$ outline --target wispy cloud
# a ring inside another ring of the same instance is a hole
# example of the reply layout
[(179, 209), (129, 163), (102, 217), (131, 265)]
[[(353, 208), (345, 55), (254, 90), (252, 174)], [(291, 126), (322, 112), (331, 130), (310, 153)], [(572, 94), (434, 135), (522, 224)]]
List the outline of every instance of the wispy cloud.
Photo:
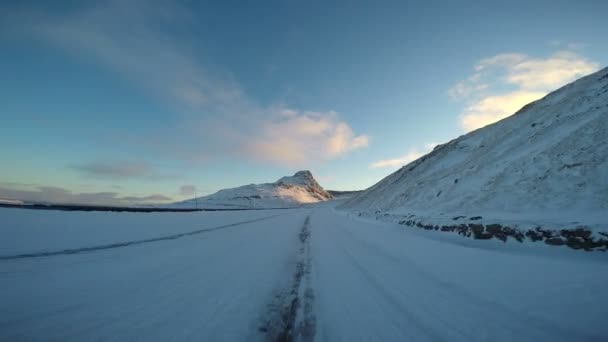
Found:
[(179, 195), (184, 196), (191, 196), (195, 194), (197, 189), (196, 186), (192, 185), (181, 185), (179, 189)]
[(395, 168), (400, 167), (409, 163), (421, 157), (431, 151), (438, 143), (427, 143), (421, 148), (410, 149), (407, 153), (401, 156), (395, 158), (379, 160), (370, 164), (369, 167), (372, 168)]
[(20, 185), (3, 183), (0, 187), (0, 198), (5, 199), (19, 200), (27, 202), (69, 204), (100, 205), (115, 205), (119, 206), (126, 205), (147, 204), (162, 203), (171, 201), (171, 198), (161, 194), (156, 194), (141, 196), (121, 196), (116, 192), (74, 192), (60, 187), (42, 186), (34, 186), (26, 184)]
[(565, 50), (557, 52), (546, 58), (538, 58), (518, 53), (505, 53), (481, 60), (475, 64), (471, 76), (453, 86), (447, 93), (455, 100), (462, 100), (467, 104), (460, 118), (460, 124), (465, 130), (470, 131), (495, 122), (512, 114), (528, 103), (543, 97), (549, 92), (558, 88), (578, 78), (598, 70), (600, 65), (575, 52)]
[(152, 175), (152, 169), (148, 164), (141, 162), (91, 162), (71, 166), (71, 167), (87, 176), (102, 178), (116, 179), (139, 178)]
[(390, 159), (379, 160), (370, 164), (369, 167), (372, 168), (380, 168), (389, 167), (393, 168), (402, 166), (408, 163), (421, 157), (425, 153), (417, 151), (411, 151), (406, 154), (402, 156), (396, 158)]
[(170, 28), (178, 28), (187, 32), (191, 21), (188, 9), (176, 3), (160, 1), (125, 1), (111, 0), (103, 2), (82, 3), (78, 10), (68, 12), (61, 16), (54, 16), (34, 11), (24, 11), (13, 17), (14, 25), (29, 24), (25, 29), (31, 34), (49, 44), (60, 47), (80, 58), (90, 58), (143, 87), (154, 92), (155, 95), (167, 98), (180, 105), (189, 108), (197, 108), (203, 105), (230, 101), (240, 96), (240, 88), (227, 77), (213, 77), (210, 73), (197, 59), (189, 47), (189, 42), (170, 34)]
[(154, 195), (144, 196), (128, 196), (119, 198), (119, 200), (124, 201), (126, 201), (138, 203), (142, 203), (151, 202), (151, 203), (166, 202), (171, 200), (171, 198), (163, 195), (161, 194), (152, 194)]
[[(256, 161), (267, 161), (290, 166), (301, 163), (310, 163), (339, 157), (351, 151), (368, 145), (369, 139), (366, 135), (355, 134), (347, 122), (336, 113), (331, 111), (313, 113), (276, 104), (262, 106), (246, 94), (240, 85), (228, 71), (210, 67), (201, 52), (193, 48), (196, 37), (192, 33), (193, 19), (186, 5), (173, 2), (109, 1), (84, 5), (79, 9), (60, 16), (52, 16), (32, 11), (13, 13), (10, 26), (17, 32), (25, 31), (48, 44), (61, 48), (78, 58), (90, 59), (121, 76), (175, 107), (181, 115), (176, 126), (165, 128), (164, 135), (173, 138), (159, 147), (156, 138), (142, 138), (137, 141), (155, 145), (149, 148), (156, 153), (162, 153), (171, 158), (180, 158), (191, 161), (244, 156)], [(114, 171), (96, 167), (88, 171), (110, 173)], [(281, 107), (286, 116), (276, 115), (276, 107)]]

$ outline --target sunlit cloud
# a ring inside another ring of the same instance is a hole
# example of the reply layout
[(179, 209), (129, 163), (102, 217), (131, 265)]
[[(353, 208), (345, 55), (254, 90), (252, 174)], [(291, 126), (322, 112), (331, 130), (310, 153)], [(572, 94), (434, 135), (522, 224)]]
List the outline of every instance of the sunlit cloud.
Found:
[(555, 54), (551, 57), (547, 59), (528, 58), (510, 67), (509, 73), (507, 76), (507, 82), (518, 86), (523, 89), (536, 90), (554, 90), (580, 77), (591, 73), (599, 69), (599, 64), (590, 61), (575, 53), (566, 51), (562, 51)]
[(448, 91), (448, 95), (456, 100), (462, 100), (467, 103), (465, 109), (460, 118), (460, 123), (463, 129), (470, 131), (498, 121), (513, 114), (525, 105), (543, 97), (548, 93), (576, 79), (593, 72), (599, 69), (599, 64), (588, 59), (575, 52), (565, 50), (557, 52), (546, 58), (536, 58), (524, 54), (514, 53), (501, 54), (480, 60), (473, 68), (474, 72), (467, 79), (456, 84)]
[(265, 122), (259, 135), (253, 139), (249, 148), (249, 153), (257, 158), (279, 164), (294, 166), (302, 166), (315, 160), (324, 160), (336, 158), (354, 150), (368, 146), (370, 138), (365, 135), (356, 135), (347, 123), (341, 120), (337, 112), (298, 112), (292, 109), (278, 110), (273, 120)]
[(525, 105), (542, 97), (546, 94), (545, 92), (531, 91), (517, 91), (500, 95), (485, 97), (473, 103), (465, 109), (465, 113), (461, 118), (461, 123), (462, 127), (469, 131), (488, 125), (511, 115), (521, 108)]

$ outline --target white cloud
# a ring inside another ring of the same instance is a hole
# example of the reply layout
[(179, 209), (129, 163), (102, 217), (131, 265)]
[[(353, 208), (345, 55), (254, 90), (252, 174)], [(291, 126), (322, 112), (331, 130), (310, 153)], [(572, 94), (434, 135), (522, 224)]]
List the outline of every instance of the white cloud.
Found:
[(290, 109), (279, 110), (273, 120), (265, 122), (259, 135), (252, 140), (248, 150), (250, 154), (259, 159), (265, 160), (279, 164), (284, 164), (292, 166), (301, 166), (319, 159), (324, 160), (336, 158), (356, 149), (368, 146), (369, 142), (369, 137), (365, 135), (356, 135), (346, 123), (340, 120), (338, 113), (334, 112), (300, 112)]
[(433, 150), (434, 147), (439, 144), (433, 142), (425, 144), (423, 148), (414, 149), (410, 149), (406, 154), (396, 158), (390, 159), (379, 160), (370, 164), (369, 167), (372, 168), (383, 168), (388, 167), (393, 168), (400, 167), (409, 163), (419, 158)]
[(511, 66), (507, 79), (508, 82), (516, 85), (523, 89), (531, 90), (535, 89), (540, 90), (554, 90), (580, 77), (591, 73), (595, 71), (599, 68), (599, 64), (590, 61), (575, 53), (566, 51), (562, 51), (555, 54), (547, 59), (529, 58)]
[(490, 67), (497, 66), (509, 66), (514, 65), (518, 63), (527, 58), (527, 56), (523, 54), (513, 53), (503, 53), (505, 54), (500, 54), (492, 57), (483, 59), (478, 62), (474, 67), (475, 71), (481, 71)]
[(483, 91), (487, 89), (490, 85), (483, 83), (479, 83), (471, 81), (472, 79), (477, 78), (478, 74), (474, 74), (469, 80), (469, 82), (460, 82), (448, 90), (448, 95), (454, 99), (458, 99), (469, 96), (474, 93)]
[(461, 123), (462, 127), (469, 131), (482, 127), (500, 120), (511, 115), (521, 108), (525, 105), (542, 97), (546, 94), (545, 92), (525, 91), (516, 91), (509, 93), (498, 95), (485, 97), (473, 103), (465, 109), (465, 113), (461, 118)]
[(468, 103), (460, 119), (460, 124), (465, 130), (470, 131), (488, 125), (513, 114), (525, 105), (542, 97), (548, 93), (574, 80), (597, 70), (600, 65), (572, 51), (559, 51), (546, 58), (536, 58), (517, 53), (507, 53), (480, 60), (474, 67), (474, 73), (465, 80), (456, 84), (448, 91), (448, 95), (454, 99), (464, 100)]
[(416, 151), (411, 151), (406, 154), (400, 157), (389, 159), (380, 160), (372, 163), (368, 166), (371, 168), (398, 167), (402, 166), (414, 160), (415, 160), (424, 155), (424, 153)]
[[(196, 49), (192, 48), (195, 37), (179, 40), (191, 33), (189, 9), (173, 2), (114, 1), (99, 4), (85, 3), (80, 9), (58, 16), (32, 12), (13, 13), (5, 16), (14, 32), (25, 32), (53, 46), (62, 48), (76, 57), (94, 61), (175, 107), (180, 116), (179, 123), (164, 128), (153, 136), (130, 137), (138, 146), (170, 158), (181, 158), (188, 161), (210, 160), (214, 158), (239, 157), (245, 155), (253, 159), (288, 165), (333, 159), (369, 144), (367, 135), (355, 134), (346, 121), (333, 112), (313, 113), (284, 107), (279, 114), (276, 109), (277, 105), (261, 106), (248, 96), (228, 72), (212, 69)], [(180, 35), (170, 34), (175, 31), (186, 32)], [(101, 168), (95, 167), (88, 171), (95, 172)]]

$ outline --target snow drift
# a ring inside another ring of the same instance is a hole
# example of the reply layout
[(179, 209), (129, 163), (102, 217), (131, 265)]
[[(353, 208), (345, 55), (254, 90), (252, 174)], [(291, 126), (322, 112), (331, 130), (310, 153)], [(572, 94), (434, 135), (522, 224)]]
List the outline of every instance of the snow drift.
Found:
[(210, 195), (196, 198), (172, 204), (171, 207), (190, 208), (196, 207), (203, 208), (276, 208), (293, 207), (308, 203), (312, 203), (329, 200), (333, 197), (319, 185), (309, 170), (296, 172), (293, 176), (285, 176), (273, 183), (253, 184), (228, 189), (224, 189)]
[(608, 67), (571, 83), (524, 107), (513, 115), (498, 122), (476, 130), (435, 148), (432, 152), (408, 164), (345, 203), (342, 207), (378, 217), (385, 216), (388, 220), (415, 219), (409, 223), (416, 223), (415, 217), (434, 224), (461, 222), (472, 218), (479, 223), (508, 223), (511, 227), (540, 226), (556, 229), (583, 225), (592, 229), (605, 231), (608, 226), (608, 114)]

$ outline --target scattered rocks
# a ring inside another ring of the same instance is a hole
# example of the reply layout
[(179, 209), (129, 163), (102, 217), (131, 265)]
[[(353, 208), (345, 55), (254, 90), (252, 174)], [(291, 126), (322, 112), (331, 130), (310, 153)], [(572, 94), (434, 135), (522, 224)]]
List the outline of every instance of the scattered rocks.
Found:
[(469, 224), (469, 227), (471, 231), (475, 234), (479, 234), (483, 232), (484, 230), (484, 226), (480, 224)]
[(540, 227), (536, 227), (535, 230), (537, 232), (541, 234), (543, 238), (551, 238), (553, 236), (553, 232), (548, 230), (544, 230)]
[(545, 240), (545, 243), (549, 245), (555, 245), (557, 246), (566, 244), (565, 243), (565, 242), (562, 238), (558, 237), (553, 237), (555, 238), (550, 238)]
[(492, 235), (494, 236), (494, 237), (504, 242), (508, 241), (507, 240), (507, 236), (504, 232), (500, 231), (502, 232), (498, 232)]
[(574, 249), (579, 249), (583, 248), (584, 240), (580, 239), (576, 237), (568, 237), (566, 241), (567, 246)]
[(483, 218), (482, 216), (473, 216), (475, 217), (470, 217), (470, 220), (479, 220)]
[[(477, 223), (462, 224), (456, 225), (435, 225), (409, 219), (404, 219), (398, 222), (400, 224), (427, 230), (435, 230), (445, 232), (455, 232), (459, 235), (480, 240), (487, 240), (495, 238), (506, 243), (509, 237), (521, 243), (528, 239), (533, 242), (544, 241), (546, 245), (559, 246), (564, 245), (572, 249), (590, 251), (608, 251), (608, 233), (602, 232), (597, 232), (602, 238), (593, 238), (591, 230), (583, 226), (578, 226), (572, 229), (562, 229), (558, 231), (544, 229), (539, 226), (525, 231), (495, 223), (485, 225)], [(471, 220), (480, 220), (482, 216), (470, 217)], [(466, 216), (456, 216), (451, 220), (458, 220)], [(411, 214), (408, 218), (413, 217)]]
[(561, 235), (562, 236), (567, 238), (572, 237), (578, 237), (587, 240), (589, 239), (591, 235), (591, 231), (587, 230), (582, 227), (577, 227), (577, 228), (573, 230), (563, 229), (560, 231)]
[(491, 224), (486, 226), (486, 230), (490, 233), (495, 234), (501, 232), (502, 232), (502, 226), (498, 224)]
[(480, 234), (475, 234), (474, 237), (475, 239), (479, 239), (484, 240), (491, 239), (493, 237), (492, 234), (486, 233), (478, 233)]
[(525, 236), (534, 242), (543, 240), (543, 235), (533, 230), (528, 230), (527, 232), (526, 230)]

